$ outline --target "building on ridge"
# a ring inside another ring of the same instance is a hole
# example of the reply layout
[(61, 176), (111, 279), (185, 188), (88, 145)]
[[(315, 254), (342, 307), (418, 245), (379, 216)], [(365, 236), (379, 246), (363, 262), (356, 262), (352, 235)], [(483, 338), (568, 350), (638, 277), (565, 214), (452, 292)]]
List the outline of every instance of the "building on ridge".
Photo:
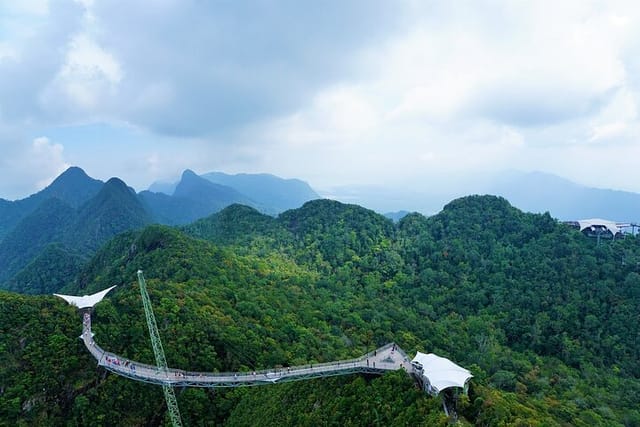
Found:
[(567, 221), (564, 223), (578, 230), (588, 237), (612, 239), (618, 238), (623, 236), (623, 227), (628, 227), (632, 225), (628, 224), (624, 224), (613, 221), (595, 218), (590, 219), (586, 219), (574, 221)]

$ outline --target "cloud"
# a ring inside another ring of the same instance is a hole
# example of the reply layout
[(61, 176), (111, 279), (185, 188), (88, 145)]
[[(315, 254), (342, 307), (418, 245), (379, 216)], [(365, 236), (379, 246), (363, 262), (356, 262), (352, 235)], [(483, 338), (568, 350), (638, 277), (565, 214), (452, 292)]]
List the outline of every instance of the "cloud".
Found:
[(50, 108), (57, 103), (57, 108), (62, 108), (66, 104), (71, 104), (71, 108), (75, 108), (85, 112), (92, 112), (99, 106), (100, 101), (114, 94), (122, 77), (122, 71), (120, 65), (111, 54), (107, 52), (95, 43), (91, 38), (84, 34), (80, 34), (73, 37), (69, 44), (65, 62), (57, 75), (43, 94), (42, 98), (46, 100)]
[(375, 1), (325, 2), (314, 4), (295, 2), (227, 2), (165, 1), (153, 5), (143, 2), (104, 1), (95, 4), (92, 9), (98, 29), (95, 35), (96, 42), (122, 64), (120, 108), (111, 112), (123, 119), (165, 134), (190, 137), (216, 134), (257, 121), (279, 116), (303, 105), (320, 87), (354, 74), (352, 54), (362, 46), (373, 43), (396, 26), (400, 18), (390, 3)]
[(41, 94), (54, 78), (65, 62), (64, 53), (73, 34), (79, 27), (82, 19), (82, 9), (74, 2), (55, 2), (55, 7), (35, 7), (35, 13), (27, 13), (33, 9), (18, 13), (8, 13), (8, 17), (0, 18), (0, 28), (9, 22), (4, 48), (11, 53), (0, 60), (0, 119), (14, 124), (27, 125), (44, 122), (57, 113), (40, 104)]
[[(39, 137), (28, 143), (23, 140), (13, 140), (13, 144), (6, 146), (0, 164), (4, 179), (0, 181), (0, 192), (3, 198), (22, 198), (42, 189), (52, 182), (56, 177), (70, 166), (64, 159), (64, 148), (61, 144), (55, 143), (44, 137)], [(6, 143), (8, 138), (17, 137), (3, 134), (1, 139)]]
[[(0, 6), (0, 28), (6, 29), (0, 42), (0, 127), (12, 136), (0, 141), (0, 149), (22, 159), (33, 147), (23, 141), (44, 134), (67, 149), (58, 160), (49, 149), (52, 164), (64, 164), (64, 158), (98, 173), (99, 179), (118, 174), (139, 188), (164, 173), (174, 175), (182, 169), (269, 172), (304, 178), (322, 185), (338, 182), (369, 183), (392, 182), (446, 185), (454, 176), (508, 168), (541, 169), (585, 182), (589, 173), (572, 162), (600, 158), (602, 150), (631, 147), (638, 138), (640, 95), (640, 9), (634, 2), (541, 2), (351, 1), (204, 2), (196, 0), (171, 0), (128, 2), (121, 0), (35, 1)], [(610, 174), (611, 182), (623, 180), (622, 175)], [(627, 162), (611, 157), (614, 163), (627, 166)]]

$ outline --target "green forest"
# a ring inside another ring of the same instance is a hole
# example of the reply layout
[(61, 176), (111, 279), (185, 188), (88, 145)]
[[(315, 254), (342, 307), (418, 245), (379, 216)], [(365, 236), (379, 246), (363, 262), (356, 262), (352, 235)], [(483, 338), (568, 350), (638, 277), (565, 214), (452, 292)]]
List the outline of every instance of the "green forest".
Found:
[[(83, 295), (118, 285), (93, 311), (94, 339), (105, 349), (144, 363), (155, 363), (135, 272), (144, 271), (169, 366), (196, 371), (238, 371), (330, 361), (359, 356), (386, 343), (395, 342), (412, 357), (417, 350), (447, 357), (473, 373), (468, 396), (458, 400), (459, 426), (640, 426), (640, 240), (633, 236), (598, 243), (546, 214), (523, 213), (498, 196), (470, 196), (452, 201), (438, 215), (409, 214), (396, 223), (366, 208), (320, 199), (272, 217), (242, 205), (233, 205), (216, 214), (179, 228), (156, 225), (118, 235), (96, 251), (88, 263), (73, 266), (74, 277), (64, 282), (61, 293)], [(0, 425), (17, 426), (160, 426), (169, 424), (161, 387), (125, 379), (99, 368), (79, 339), (82, 325), (80, 312), (57, 297), (0, 292)], [(183, 420), (188, 426), (319, 426), (452, 425), (442, 410), (442, 401), (424, 394), (404, 372), (393, 372), (380, 376), (355, 375), (259, 387), (228, 389), (177, 388), (176, 392)], [(32, 279), (46, 277), (45, 271), (58, 269), (53, 251), (33, 267)]]

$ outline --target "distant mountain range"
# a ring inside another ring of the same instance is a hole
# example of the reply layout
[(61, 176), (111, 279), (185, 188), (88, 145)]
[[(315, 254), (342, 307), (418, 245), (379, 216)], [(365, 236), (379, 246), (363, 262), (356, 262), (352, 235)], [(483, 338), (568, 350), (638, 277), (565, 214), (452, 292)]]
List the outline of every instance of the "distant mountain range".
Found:
[[(240, 203), (254, 207), (264, 213), (274, 215), (287, 210), (296, 208), (308, 201), (321, 198), (307, 183), (298, 179), (283, 179), (270, 174), (238, 174), (232, 175), (219, 172), (206, 173), (198, 177), (195, 173), (186, 170), (180, 181), (176, 183), (156, 182), (150, 186), (149, 191), (166, 195), (179, 196), (189, 193), (193, 194), (193, 190), (196, 178), (208, 180), (216, 186), (207, 186), (212, 192), (215, 187), (221, 192), (226, 192), (226, 197), (233, 203)], [(205, 186), (202, 182), (197, 182), (198, 191), (202, 191)], [(231, 188), (235, 193), (228, 192)]]
[[(272, 215), (301, 205), (305, 202), (319, 197), (306, 183), (296, 180), (286, 180), (270, 175), (247, 175), (235, 176), (213, 173), (204, 178), (187, 169), (169, 194), (146, 191), (138, 193), (116, 177), (105, 183), (90, 177), (79, 167), (70, 167), (43, 190), (22, 200), (12, 201), (0, 199), (0, 288), (17, 289), (29, 293), (48, 293), (64, 282), (64, 278), (74, 275), (87, 258), (109, 239), (123, 231), (139, 229), (151, 223), (182, 225), (213, 214), (232, 204), (243, 204)], [(41, 282), (51, 283), (52, 289), (42, 287)], [(57, 265), (56, 271), (50, 271), (50, 265)], [(47, 280), (37, 280), (40, 273)], [(27, 274), (22, 271), (30, 266)], [(226, 184), (214, 182), (223, 180)]]
[(553, 217), (563, 220), (574, 220), (590, 218), (602, 218), (622, 222), (640, 222), (640, 194), (636, 193), (606, 189), (592, 188), (580, 185), (555, 175), (538, 172), (525, 173), (519, 172), (508, 172), (496, 176), (493, 183), (489, 184), (486, 189), (488, 193), (504, 197), (513, 205), (524, 211), (537, 213), (548, 211)]
[[(44, 189), (24, 199), (15, 201), (0, 200), (0, 289), (17, 289), (29, 293), (46, 293), (54, 290), (69, 277), (73, 276), (88, 258), (107, 241), (117, 234), (142, 228), (149, 224), (186, 225), (220, 211), (229, 205), (245, 205), (272, 216), (301, 206), (308, 201), (320, 197), (305, 181), (287, 180), (265, 174), (246, 174), (230, 175), (214, 172), (200, 176), (189, 170), (184, 171), (179, 182), (172, 184), (153, 184), (149, 190), (138, 193), (116, 177), (105, 183), (90, 177), (80, 168), (71, 167)], [(500, 175), (469, 188), (469, 193), (492, 194), (504, 197), (521, 210), (532, 212), (549, 212), (553, 217), (563, 220), (572, 220), (598, 217), (621, 222), (638, 222), (640, 218), (640, 194), (584, 187), (553, 175), (538, 173), (510, 173)], [(342, 192), (331, 196), (337, 200), (361, 205), (382, 212), (393, 212), (386, 215), (396, 222), (410, 211), (431, 213), (446, 201), (444, 191), (436, 194), (427, 190), (403, 191), (342, 187)], [(452, 193), (451, 199), (461, 195)]]
[(524, 211), (535, 213), (549, 212), (553, 217), (562, 220), (574, 220), (590, 218), (602, 218), (620, 222), (640, 222), (640, 194), (622, 191), (586, 187), (555, 175), (538, 172), (503, 172), (491, 175), (479, 176), (447, 188), (443, 183), (425, 184), (417, 182), (410, 189), (406, 186), (402, 188), (365, 186), (344, 186), (334, 188), (324, 193), (325, 196), (347, 203), (355, 203), (383, 213), (401, 210), (418, 212), (428, 215), (432, 215), (440, 211), (445, 204), (456, 198), (472, 194), (486, 194), (504, 197), (514, 206)]

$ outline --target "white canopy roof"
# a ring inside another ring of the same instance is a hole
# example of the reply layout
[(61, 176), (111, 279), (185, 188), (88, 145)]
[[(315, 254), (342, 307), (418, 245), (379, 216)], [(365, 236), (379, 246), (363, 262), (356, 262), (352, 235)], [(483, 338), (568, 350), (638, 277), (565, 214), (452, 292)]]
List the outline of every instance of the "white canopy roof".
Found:
[(432, 353), (428, 354), (418, 352), (411, 363), (416, 362), (422, 366), (423, 370), (423, 375), (428, 381), (431, 387), (436, 394), (449, 387), (457, 387), (464, 388), (466, 382), (474, 376), (468, 370), (463, 368), (446, 358), (438, 356)]
[(111, 290), (117, 286), (113, 286), (97, 293), (91, 295), (77, 296), (73, 296), (58, 294), (53, 295), (60, 297), (69, 303), (69, 304), (74, 305), (81, 309), (86, 308), (92, 307), (103, 299), (107, 293)]
[(614, 235), (621, 231), (617, 223), (613, 221), (595, 218), (591, 219), (585, 219), (577, 221), (580, 227), (580, 231), (582, 231), (586, 228), (593, 226), (599, 226), (604, 227), (610, 231)]

